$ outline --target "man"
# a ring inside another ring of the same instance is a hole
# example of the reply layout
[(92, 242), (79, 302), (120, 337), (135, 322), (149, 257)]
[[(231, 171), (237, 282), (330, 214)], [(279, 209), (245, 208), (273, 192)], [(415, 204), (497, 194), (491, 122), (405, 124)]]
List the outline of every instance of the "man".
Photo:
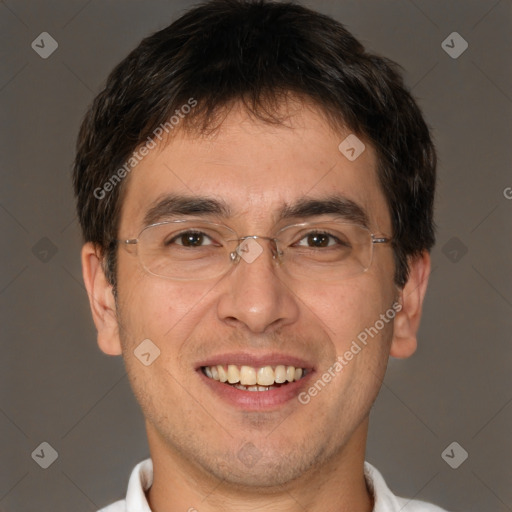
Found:
[(434, 242), (432, 211), (435, 181), (435, 153), (427, 126), (393, 63), (368, 53), (338, 22), (295, 4), (260, 1), (213, 0), (191, 10), (168, 27), (146, 39), (116, 67), (86, 116), (79, 136), (74, 181), (85, 242), (82, 254), (83, 272), (100, 345), (105, 354), (123, 355), (132, 388), (144, 414), (151, 457), (134, 468), (125, 499), (102, 510), (110, 512), (243, 511), (331, 511), (342, 512), (441, 511), (435, 505), (394, 497), (377, 470), (364, 461), (369, 411), (379, 391), (389, 355), (403, 359), (413, 354), (430, 267), (429, 251)]

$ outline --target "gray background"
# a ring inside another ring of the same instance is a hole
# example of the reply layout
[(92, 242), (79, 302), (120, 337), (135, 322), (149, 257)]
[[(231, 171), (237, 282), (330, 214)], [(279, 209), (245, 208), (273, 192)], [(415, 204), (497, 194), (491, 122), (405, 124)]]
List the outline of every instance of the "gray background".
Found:
[[(49, 1), (7, 0), (0, 3), (1, 57), (0, 61), (1, 147), (0, 225), (2, 241), (0, 280), (1, 333), (0, 448), (0, 510), (9, 512), (42, 511), (90, 512), (124, 496), (131, 467), (148, 455), (142, 416), (132, 395), (121, 358), (107, 357), (97, 347), (79, 263), (80, 241), (69, 176), (79, 121), (112, 67), (145, 36), (167, 25), (193, 2), (69, 0)], [(396, 494), (433, 501), (453, 511), (512, 511), (511, 429), (512, 423), (511, 351), (512, 303), (511, 270), (511, 202), (503, 193), (512, 183), (511, 165), (512, 75), (512, 0), (446, 1), (310, 1), (306, 4), (339, 19), (369, 48), (400, 62), (433, 130), (440, 156), (437, 208), (438, 237), (417, 354), (405, 361), (392, 360), (381, 393), (373, 409), (367, 459), (377, 465)], [(48, 59), (42, 59), (30, 46), (42, 31), (49, 32), (60, 46)], [(56, 461), (44, 471), (30, 455), (45, 440), (59, 453)], [(470, 454), (458, 469), (452, 469), (440, 455), (455, 440)], [(455, 30), (470, 44), (458, 59), (451, 58), (440, 45)]]

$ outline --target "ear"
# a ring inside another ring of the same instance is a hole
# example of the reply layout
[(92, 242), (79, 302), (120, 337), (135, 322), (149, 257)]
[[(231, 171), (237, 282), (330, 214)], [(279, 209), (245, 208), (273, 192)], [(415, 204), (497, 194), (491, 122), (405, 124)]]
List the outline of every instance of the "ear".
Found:
[(390, 351), (390, 355), (397, 358), (406, 358), (412, 355), (415, 351), (417, 347), (417, 332), (419, 328), (424, 297), (426, 292), (431, 265), (429, 252), (425, 251), (422, 254), (414, 258), (409, 261), (409, 277), (407, 282), (401, 291), (399, 301), (401, 305), (401, 310), (396, 314), (394, 322), (394, 332)]
[(88, 295), (93, 318), (98, 334), (97, 341), (100, 348), (103, 352), (109, 355), (120, 355), (122, 352), (116, 315), (116, 305), (112, 287), (107, 280), (105, 276), (102, 264), (102, 257), (98, 247), (91, 243), (88, 243), (83, 246), (81, 255), (83, 276)]

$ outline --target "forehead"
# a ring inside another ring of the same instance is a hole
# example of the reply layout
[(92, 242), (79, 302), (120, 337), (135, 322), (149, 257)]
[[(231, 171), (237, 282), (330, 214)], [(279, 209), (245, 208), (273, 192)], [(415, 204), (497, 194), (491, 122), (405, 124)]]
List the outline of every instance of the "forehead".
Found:
[[(385, 199), (378, 183), (376, 155), (372, 147), (347, 131), (337, 132), (313, 109), (303, 108), (294, 113), (285, 125), (273, 125), (251, 118), (241, 109), (233, 110), (214, 134), (207, 136), (190, 135), (178, 129), (171, 139), (151, 150), (133, 170), (127, 181), (122, 207), (120, 229), (122, 233), (133, 233), (147, 225), (150, 212), (174, 196), (209, 199), (226, 206), (212, 215), (218, 220), (229, 221), (242, 229), (268, 229), (297, 204), (306, 201), (339, 198), (360, 208), (366, 216), (371, 229), (390, 232), (390, 223)], [(353, 160), (353, 154), (363, 148), (364, 143), (364, 150)]]

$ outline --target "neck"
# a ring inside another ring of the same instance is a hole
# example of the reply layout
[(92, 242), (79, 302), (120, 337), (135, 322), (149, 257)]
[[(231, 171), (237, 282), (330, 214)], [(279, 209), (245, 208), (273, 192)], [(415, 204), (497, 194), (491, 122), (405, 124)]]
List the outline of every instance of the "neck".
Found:
[(146, 494), (151, 510), (161, 512), (243, 512), (248, 511), (311, 512), (371, 512), (373, 508), (373, 498), (366, 485), (363, 468), (368, 420), (366, 419), (356, 430), (345, 447), (319, 466), (313, 467), (298, 478), (278, 487), (260, 487), (242, 486), (219, 480), (172, 449), (147, 425), (150, 450), (153, 462), (153, 484)]

